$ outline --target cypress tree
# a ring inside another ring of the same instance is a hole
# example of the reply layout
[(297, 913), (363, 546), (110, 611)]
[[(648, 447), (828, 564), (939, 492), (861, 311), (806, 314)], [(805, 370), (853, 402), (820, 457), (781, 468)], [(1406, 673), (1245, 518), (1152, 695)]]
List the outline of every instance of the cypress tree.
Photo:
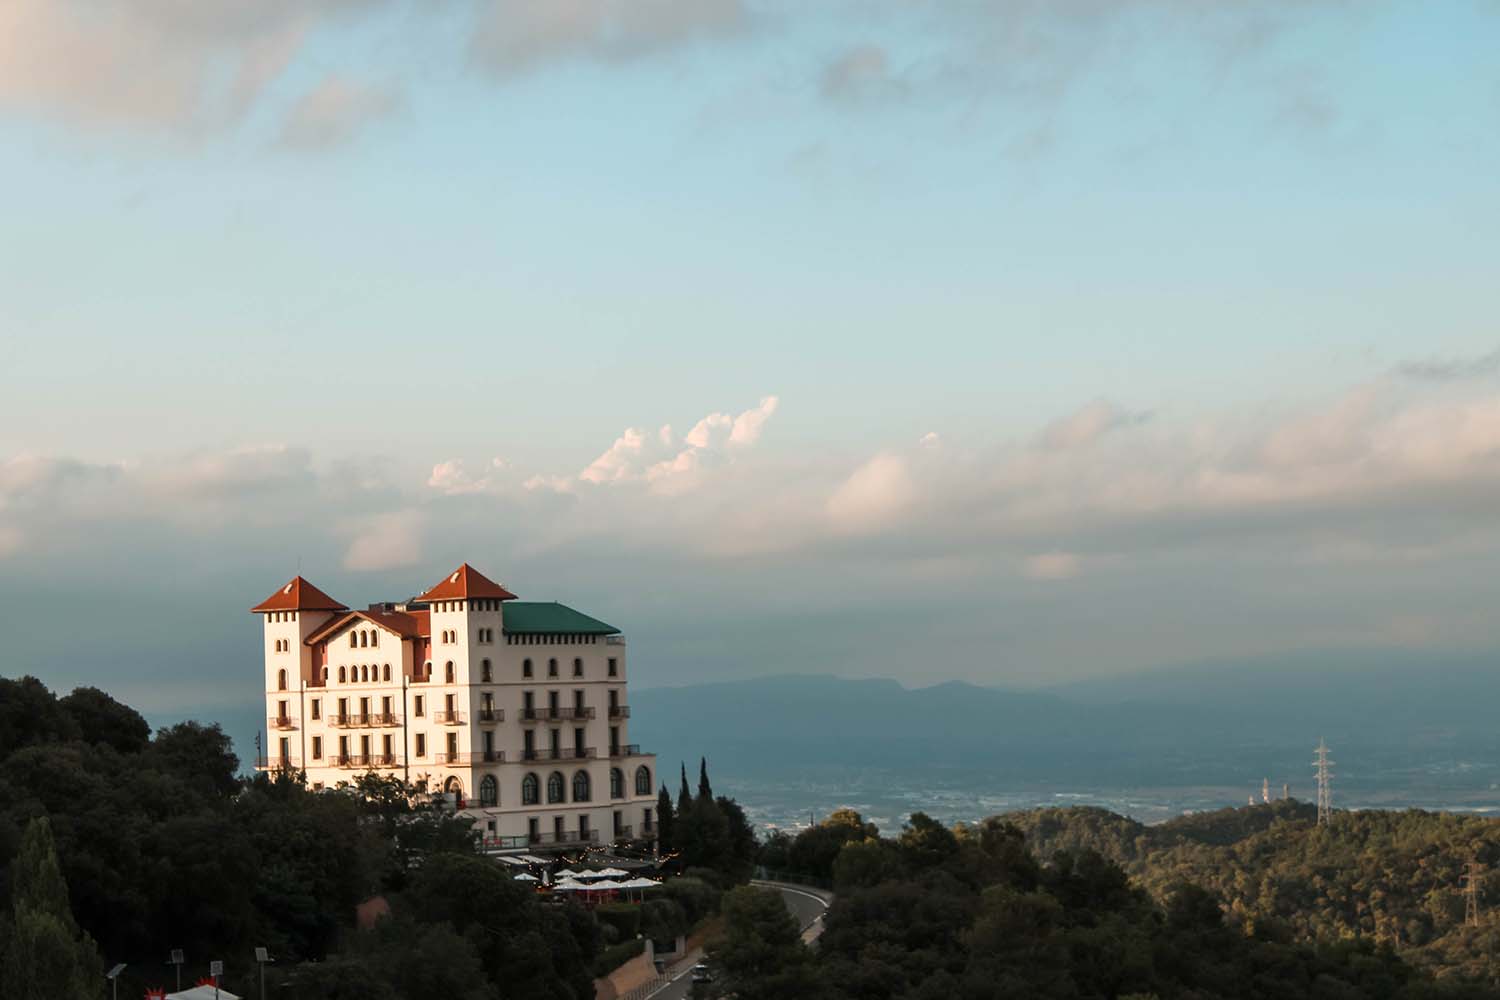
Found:
[(699, 799), (704, 801), (713, 802), (714, 798), (709, 780), (708, 773), (706, 767), (706, 757), (700, 757), (700, 774), (698, 790), (698, 795)]
[(18, 854), (11, 866), (13, 920), (0, 969), (0, 994), (8, 1000), (92, 1000), (100, 994), (103, 969), (93, 940), (78, 929), (69, 905), (66, 885), (60, 870), (48, 819), (39, 816), (29, 822)]
[(676, 846), (675, 835), (675, 814), (671, 796), (666, 786), (662, 784), (657, 803), (658, 843), (663, 850), (670, 850)]
[(689, 786), (684, 763), (681, 764), (681, 783), (677, 803), (677, 815), (680, 817), (687, 816), (693, 801)]

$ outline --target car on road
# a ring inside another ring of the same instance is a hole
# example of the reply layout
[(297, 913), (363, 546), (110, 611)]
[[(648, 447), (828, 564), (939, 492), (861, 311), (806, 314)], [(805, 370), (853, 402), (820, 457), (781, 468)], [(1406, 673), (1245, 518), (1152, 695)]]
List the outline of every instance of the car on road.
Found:
[(708, 964), (700, 963), (693, 966), (691, 973), (691, 982), (696, 983), (709, 983), (713, 981), (713, 977)]

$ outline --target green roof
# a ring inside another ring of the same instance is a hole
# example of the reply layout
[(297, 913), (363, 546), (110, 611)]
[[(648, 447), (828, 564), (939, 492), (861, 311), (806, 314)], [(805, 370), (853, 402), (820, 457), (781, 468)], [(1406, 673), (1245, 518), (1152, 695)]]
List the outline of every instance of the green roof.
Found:
[(503, 631), (508, 634), (580, 634), (607, 635), (620, 634), (620, 629), (556, 602), (538, 602), (506, 601), (503, 606)]

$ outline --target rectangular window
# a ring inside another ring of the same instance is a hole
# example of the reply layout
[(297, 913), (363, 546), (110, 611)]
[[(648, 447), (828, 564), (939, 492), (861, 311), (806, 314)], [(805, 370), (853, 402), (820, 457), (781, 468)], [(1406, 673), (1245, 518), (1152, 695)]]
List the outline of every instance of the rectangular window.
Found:
[(349, 754), (349, 739), (346, 735), (339, 738), (339, 755), (346, 758)]
[(393, 752), (393, 745), (392, 736), (388, 734), (383, 736), (383, 742), (382, 753), (388, 758), (392, 756)]
[(322, 737), (315, 735), (312, 739), (312, 756), (314, 760), (321, 760), (323, 755), (322, 752)]
[(420, 733), (415, 735), (415, 751), (417, 757), (426, 757), (426, 747), (425, 734)]
[(311, 704), (311, 718), (317, 720), (321, 718), (321, 699), (312, 699)]
[(618, 676), (618, 663), (617, 658), (611, 656), (608, 660), (608, 676), (613, 677)]
[(414, 714), (418, 717), (425, 717), (425, 701), (424, 696), (418, 695), (414, 699)]

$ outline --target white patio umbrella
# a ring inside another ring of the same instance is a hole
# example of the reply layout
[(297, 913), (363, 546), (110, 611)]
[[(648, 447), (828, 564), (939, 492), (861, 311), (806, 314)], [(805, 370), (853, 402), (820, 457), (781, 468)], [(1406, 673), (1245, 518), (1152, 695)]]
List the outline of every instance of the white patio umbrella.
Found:
[(590, 891), (612, 891), (622, 889), (624, 884), (610, 879), (601, 879), (587, 886)]
[(581, 883), (569, 880), (552, 885), (553, 890), (561, 892), (568, 891), (585, 891), (589, 888)]
[(521, 873), (513, 876), (513, 879), (522, 881), (537, 882), (541, 881), (537, 877), (527, 873)]
[(629, 873), (620, 869), (611, 867), (603, 869), (598, 872), (599, 875), (612, 878), (628, 877)]
[(576, 878), (580, 873), (566, 868), (553, 873), (553, 877), (559, 879), (567, 879)]

